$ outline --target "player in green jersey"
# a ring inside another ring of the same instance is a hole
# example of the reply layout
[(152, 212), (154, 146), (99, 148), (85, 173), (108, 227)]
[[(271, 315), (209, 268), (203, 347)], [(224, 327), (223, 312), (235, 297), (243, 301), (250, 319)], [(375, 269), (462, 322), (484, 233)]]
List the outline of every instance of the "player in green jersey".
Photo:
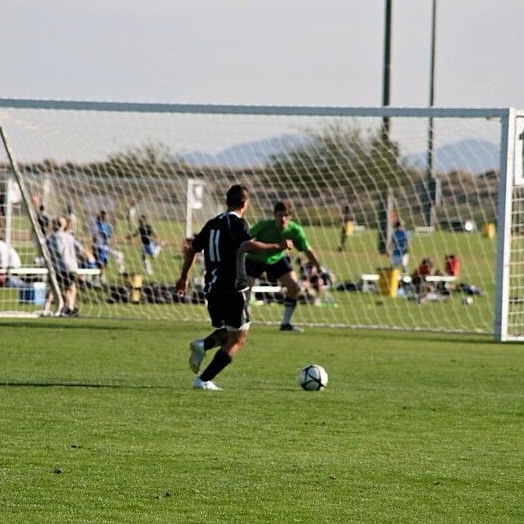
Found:
[[(290, 323), (297, 304), (297, 297), (300, 291), (299, 279), (293, 268), (291, 259), (286, 250), (282, 250), (277, 252), (257, 254), (249, 253), (246, 259), (246, 272), (249, 286), (252, 287), (256, 278), (260, 278), (262, 274), (266, 273), (267, 279), (271, 282), (278, 281), (282, 287), (286, 289), (284, 304), (284, 312), (280, 328), (283, 331), (303, 331)], [(288, 201), (276, 203), (274, 207), (274, 218), (261, 220), (251, 227), (250, 234), (254, 239), (267, 243), (277, 243), (286, 240), (291, 240), (298, 251), (304, 253), (313, 266), (317, 267), (320, 273), (321, 265), (307, 238), (304, 229), (298, 224), (291, 220), (292, 212), (292, 204)]]

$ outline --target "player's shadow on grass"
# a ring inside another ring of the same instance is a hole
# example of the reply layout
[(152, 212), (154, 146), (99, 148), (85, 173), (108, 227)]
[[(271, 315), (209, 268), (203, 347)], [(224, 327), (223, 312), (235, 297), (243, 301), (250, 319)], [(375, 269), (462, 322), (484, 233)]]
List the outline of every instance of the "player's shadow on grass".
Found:
[(56, 319), (56, 321), (47, 323), (33, 322), (0, 322), (0, 327), (12, 327), (28, 329), (38, 328), (39, 329), (51, 329), (55, 330), (60, 329), (68, 329), (66, 330), (77, 329), (104, 330), (109, 330), (113, 331), (118, 330), (122, 331), (127, 330), (136, 329), (135, 325), (124, 326), (106, 325), (108, 326), (93, 324), (79, 323), (75, 320), (62, 322), (63, 319)]

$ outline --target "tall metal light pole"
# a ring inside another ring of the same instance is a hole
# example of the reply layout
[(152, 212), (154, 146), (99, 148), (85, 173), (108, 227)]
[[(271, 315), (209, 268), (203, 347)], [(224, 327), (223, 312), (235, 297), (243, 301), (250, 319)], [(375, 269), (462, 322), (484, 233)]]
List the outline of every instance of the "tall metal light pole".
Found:
[[(392, 4), (392, 0), (386, 0), (385, 9), (384, 57), (383, 72), (383, 107), (389, 106), (390, 102), (391, 62)], [(378, 254), (387, 254), (387, 243), (391, 232), (390, 230), (391, 226), (390, 219), (392, 204), (392, 196), (390, 191), (386, 191), (379, 203), (378, 216), (379, 214), (378, 235)], [(389, 147), (390, 141), (390, 117), (384, 116), (382, 122), (381, 135), (383, 147)]]
[[(435, 63), (436, 41), (436, 0), (432, 0), (431, 34), (430, 68), (429, 89), (429, 107), (433, 107), (434, 103), (435, 83)], [(429, 118), (428, 137), (427, 166), (428, 177), (432, 177), (433, 173), (433, 147), (434, 149), (433, 138), (434, 133), (433, 126), (433, 118)]]
[[(435, 222), (435, 205), (437, 205), (440, 199), (440, 193), (438, 181), (434, 176), (434, 122), (431, 116), (428, 123), (427, 158), (427, 173), (428, 195), (427, 214), (426, 221), (429, 226), (433, 227)], [(436, 6), (437, 0), (432, 0), (431, 29), (430, 73), (429, 84), (429, 107), (433, 107), (435, 95), (435, 65), (436, 43)]]
[[(383, 96), (382, 98), (383, 106), (390, 106), (390, 100), (391, 68), (391, 50), (392, 6), (392, 0), (386, 0), (385, 7), (385, 22), (384, 45), (383, 81)], [(389, 140), (390, 124), (389, 117), (383, 117), (382, 132), (382, 137), (385, 142)]]

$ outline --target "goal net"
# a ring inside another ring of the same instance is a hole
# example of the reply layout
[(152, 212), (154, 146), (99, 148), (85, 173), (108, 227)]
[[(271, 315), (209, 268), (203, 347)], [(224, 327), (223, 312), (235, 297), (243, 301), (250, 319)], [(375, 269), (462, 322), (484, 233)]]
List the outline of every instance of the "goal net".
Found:
[[(80, 276), (78, 303), (81, 317), (167, 319), (177, 321), (208, 320), (202, 294), (202, 265), (193, 267), (190, 293), (181, 300), (173, 290), (186, 240), (224, 206), (225, 192), (234, 182), (248, 185), (252, 198), (247, 218), (250, 223), (272, 216), (275, 202), (290, 199), (294, 208), (294, 219), (303, 226), (326, 271), (320, 289), (305, 279), (294, 321), (300, 325), (491, 333), (501, 340), (519, 339), (524, 331), (524, 226), (521, 113), (508, 109), (277, 107), (104, 103), (4, 99), (0, 101), (1, 150), (0, 156), (1, 234), (4, 242), (21, 260), (1, 260), (0, 310), (6, 315), (39, 315), (44, 307), (45, 289), (53, 288), (53, 272), (38, 219), (40, 207), (49, 218), (74, 214), (74, 233), (83, 246), (92, 250), (97, 218), (104, 210), (113, 230), (109, 260), (102, 276), (88, 262)], [(273, 283), (260, 281), (252, 299), (253, 322), (279, 324), (282, 314), (282, 292), (274, 292)], [(390, 240), (397, 220), (404, 224), (410, 242), (406, 267), (392, 266)], [(136, 235), (140, 216), (156, 230), (159, 251), (144, 257), (140, 236)], [(412, 276), (424, 258), (433, 260), (433, 276), (421, 285)], [(291, 257), (298, 275), (304, 255), (292, 250)], [(55, 301), (53, 312), (61, 305)]]

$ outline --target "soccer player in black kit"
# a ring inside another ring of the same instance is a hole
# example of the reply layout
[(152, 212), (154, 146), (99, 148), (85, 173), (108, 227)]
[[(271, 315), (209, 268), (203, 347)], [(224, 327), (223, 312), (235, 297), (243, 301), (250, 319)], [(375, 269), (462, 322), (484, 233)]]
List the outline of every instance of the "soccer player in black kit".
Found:
[(291, 248), (293, 244), (290, 240), (269, 244), (252, 239), (249, 232), (249, 225), (243, 217), (249, 204), (249, 193), (246, 187), (236, 184), (227, 191), (226, 200), (227, 210), (207, 222), (200, 232), (195, 236), (185, 255), (179, 279), (175, 282), (178, 294), (184, 294), (187, 287), (188, 275), (197, 254), (203, 252), (206, 266), (204, 294), (206, 298), (208, 311), (214, 331), (204, 339), (197, 339), (190, 343), (190, 352), (189, 365), (193, 372), (198, 374), (206, 352), (215, 347), (220, 346), (209, 364), (202, 373), (194, 378), (193, 388), (217, 391), (221, 389), (212, 381), (225, 367), (229, 365), (245, 343), (250, 324), (249, 301), (249, 288), (246, 282), (245, 265), (245, 253), (260, 253)]

